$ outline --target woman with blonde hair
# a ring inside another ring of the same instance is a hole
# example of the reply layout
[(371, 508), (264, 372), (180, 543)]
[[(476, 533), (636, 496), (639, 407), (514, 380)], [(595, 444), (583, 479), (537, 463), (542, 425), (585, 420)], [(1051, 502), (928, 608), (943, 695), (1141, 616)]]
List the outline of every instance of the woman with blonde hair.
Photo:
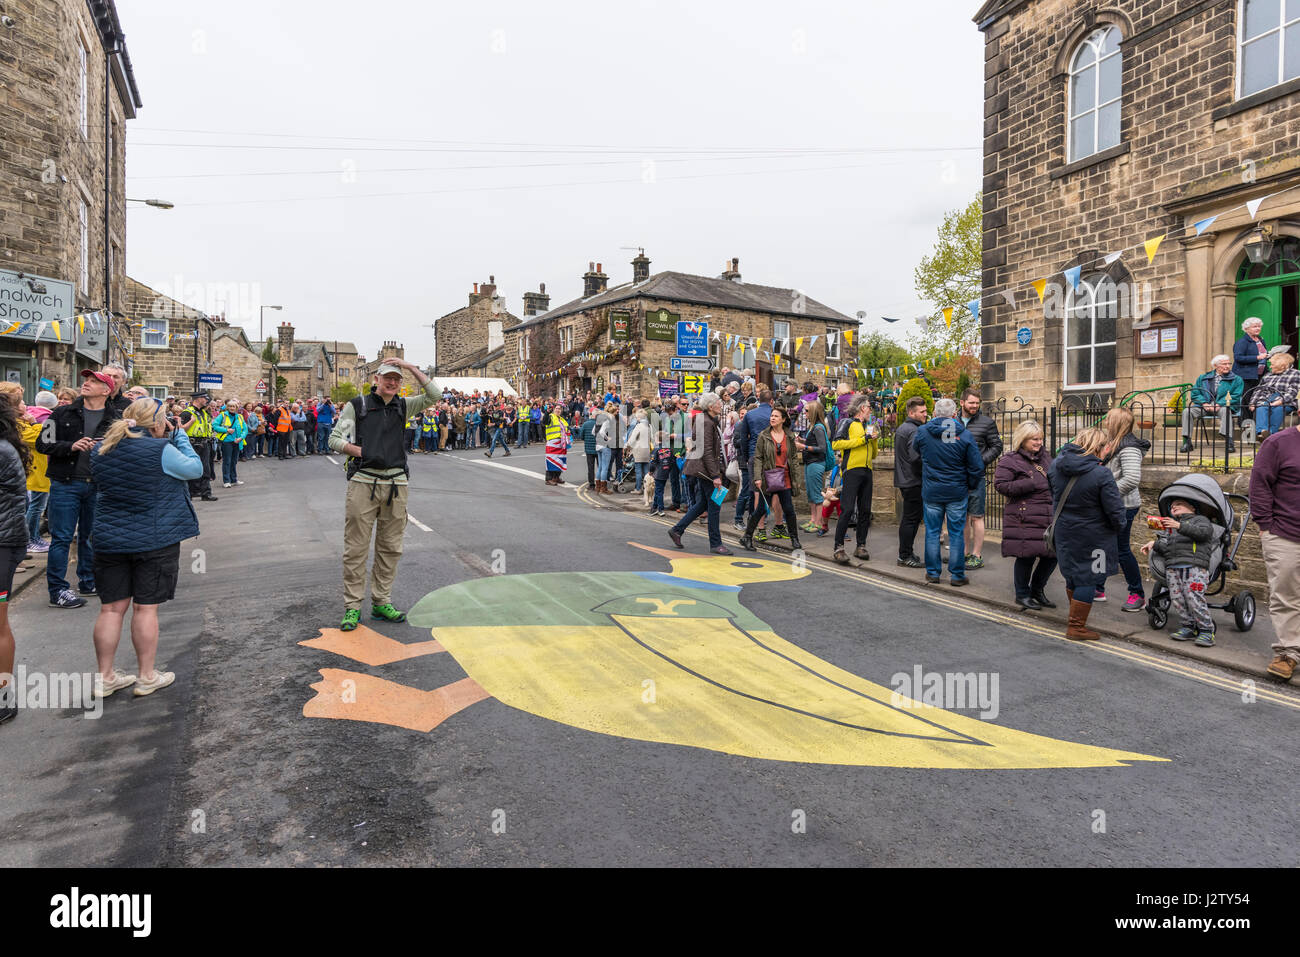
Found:
[(804, 472), (806, 497), (811, 509), (809, 522), (801, 526), (802, 530), (815, 533), (821, 530), (821, 519), (824, 500), (824, 486), (828, 459), (833, 463), (833, 457), (830, 452), (830, 439), (824, 407), (814, 398), (803, 404), (803, 414), (807, 420), (808, 426), (805, 436), (806, 447), (803, 451)]
[(1057, 559), (1046, 547), (1043, 536), (1052, 520), (1053, 509), (1051, 488), (1048, 477), (1054, 459), (1044, 447), (1042, 428), (1036, 420), (1029, 419), (1020, 423), (1011, 435), (1010, 450), (998, 460), (993, 483), (995, 489), (1005, 497), (1001, 550), (1002, 556), (1014, 558), (1013, 577), (1016, 604), (1026, 611), (1057, 607), (1045, 594), (1045, 586), (1057, 565)]
[[(91, 456), (91, 469), (96, 489), (94, 541), (94, 569), (101, 610), (94, 627), (94, 643), (104, 696), (134, 684), (133, 695), (144, 696), (173, 683), (175, 674), (155, 670), (158, 636), (157, 605), (173, 598), (178, 577), (180, 542), (200, 532), (186, 483), (201, 476), (204, 465), (175, 421), (167, 418), (160, 399), (146, 398), (134, 401), (107, 430), (101, 444)], [(128, 607), (133, 604), (131, 635), (139, 666), (139, 677), (114, 671), (114, 660)]]
[[(1125, 509), (1114, 476), (1102, 462), (1113, 451), (1106, 432), (1099, 428), (1087, 428), (1061, 449), (1049, 471), (1054, 513), (1054, 545), (1069, 601), (1069, 622), (1065, 637), (1075, 640), (1097, 640), (1100, 634), (1086, 627), (1097, 588), (1104, 585), (1105, 578), (1118, 572), (1117, 535), (1124, 525)], [(1098, 568), (1098, 559), (1103, 559), (1104, 567)]]
[[(1141, 506), (1140, 484), (1142, 472), (1142, 461), (1152, 444), (1133, 433), (1134, 417), (1130, 409), (1116, 408), (1109, 411), (1099, 426), (1106, 432), (1112, 451), (1105, 462), (1115, 479), (1126, 510), (1124, 527), (1117, 534), (1118, 561), (1130, 593), (1122, 610), (1126, 612), (1140, 612), (1145, 610), (1146, 604), (1140, 566), (1131, 549), (1131, 534), (1132, 524)], [(1094, 600), (1100, 602), (1106, 600), (1104, 588), (1098, 591)]]

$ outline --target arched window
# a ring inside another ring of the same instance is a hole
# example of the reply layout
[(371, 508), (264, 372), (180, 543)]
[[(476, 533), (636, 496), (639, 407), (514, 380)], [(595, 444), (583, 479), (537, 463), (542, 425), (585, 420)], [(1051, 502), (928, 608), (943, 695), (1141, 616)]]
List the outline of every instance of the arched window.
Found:
[(1068, 111), (1069, 119), (1069, 161), (1073, 162), (1120, 144), (1121, 111), (1122, 59), (1119, 45), (1122, 38), (1118, 27), (1108, 26), (1096, 30), (1082, 42), (1072, 58), (1069, 73)]
[(1244, 97), (1280, 84), (1300, 76), (1300, 0), (1242, 0), (1240, 23), (1239, 96)]
[(1071, 292), (1066, 310), (1065, 329), (1064, 384), (1066, 388), (1114, 383), (1116, 374), (1117, 321), (1119, 317), (1119, 296), (1115, 281), (1103, 274), (1097, 274), (1080, 283), (1077, 289)]

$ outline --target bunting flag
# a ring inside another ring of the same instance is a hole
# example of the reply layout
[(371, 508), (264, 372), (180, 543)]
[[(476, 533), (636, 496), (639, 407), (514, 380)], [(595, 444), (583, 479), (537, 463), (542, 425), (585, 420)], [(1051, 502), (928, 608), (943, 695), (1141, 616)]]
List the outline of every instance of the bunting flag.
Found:
[(1162, 235), (1146, 241), (1144, 244), (1149, 266), (1153, 261), (1156, 253), (1162, 241), (1167, 234)]
[(1077, 290), (1081, 278), (1082, 266), (1075, 266), (1064, 271), (1063, 275), (1070, 284), (1071, 288)]
[(756, 350), (761, 349), (762, 343), (764, 341), (761, 337), (756, 340), (755, 348)]
[(1123, 251), (1115, 252), (1108, 255), (1104, 259), (1104, 263), (1107, 267), (1111, 265), (1122, 257)]
[(1215, 215), (1199, 221), (1193, 224), (1197, 236), (1201, 235), (1218, 217)]
[(953, 313), (953, 307), (945, 307), (942, 311), (945, 322), (947, 328), (951, 328), (952, 317)]
[(815, 335), (810, 338), (809, 345), (810, 350), (814, 348), (818, 339), (820, 338), (820, 335)]
[(1251, 219), (1254, 220), (1262, 203), (1269, 197), (1266, 196), (1247, 201), (1245, 204), (1249, 212)]
[(798, 352), (802, 347), (804, 337), (796, 337), (795, 351)]
[(853, 330), (845, 330), (843, 334), (846, 344), (852, 347), (853, 337)]
[(980, 300), (976, 299), (967, 304), (967, 308), (971, 313), (974, 319), (978, 321), (980, 312)]
[(1008, 307), (1014, 308), (1016, 305), (1016, 299), (1015, 290), (1008, 289), (1003, 291), (1002, 295)]
[(1036, 291), (1041, 304), (1044, 300), (1045, 290), (1047, 283), (1047, 279), (1041, 279), (1036, 281), (1032, 284)]

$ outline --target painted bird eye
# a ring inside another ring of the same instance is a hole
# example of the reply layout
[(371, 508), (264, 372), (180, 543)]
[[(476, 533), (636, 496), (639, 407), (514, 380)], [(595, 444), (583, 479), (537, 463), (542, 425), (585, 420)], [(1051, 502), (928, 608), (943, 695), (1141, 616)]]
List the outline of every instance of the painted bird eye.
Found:
[(763, 566), (759, 563), (753, 562), (739, 561), (731, 563), (732, 567), (743, 568), (762, 568)]

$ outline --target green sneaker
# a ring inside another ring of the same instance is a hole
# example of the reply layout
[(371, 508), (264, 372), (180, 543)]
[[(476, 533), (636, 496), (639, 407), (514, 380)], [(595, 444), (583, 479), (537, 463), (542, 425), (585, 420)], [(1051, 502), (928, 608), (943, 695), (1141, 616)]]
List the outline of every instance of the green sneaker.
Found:
[(774, 527), (770, 537), (777, 539), (789, 539), (789, 535), (784, 524), (778, 524)]
[(358, 626), (360, 618), (360, 612), (356, 609), (350, 609), (345, 611), (340, 627), (341, 631), (350, 631), (355, 630)]
[(973, 555), (968, 555), (965, 559), (965, 567), (967, 570), (976, 569), (980, 569), (984, 567), (984, 563), (981, 557)]
[(406, 615), (396, 609), (389, 603), (378, 605), (372, 605), (372, 618), (392, 622), (402, 622), (406, 621)]
[(1192, 627), (1184, 625), (1169, 635), (1173, 640), (1180, 641), (1186, 641), (1191, 640), (1196, 636), (1196, 630)]
[(1195, 645), (1202, 647), (1212, 647), (1216, 645), (1214, 631), (1201, 631), (1196, 634), (1195, 641)]
[(768, 539), (768, 534), (765, 528), (760, 528), (755, 531), (753, 538), (756, 541), (766, 542)]

